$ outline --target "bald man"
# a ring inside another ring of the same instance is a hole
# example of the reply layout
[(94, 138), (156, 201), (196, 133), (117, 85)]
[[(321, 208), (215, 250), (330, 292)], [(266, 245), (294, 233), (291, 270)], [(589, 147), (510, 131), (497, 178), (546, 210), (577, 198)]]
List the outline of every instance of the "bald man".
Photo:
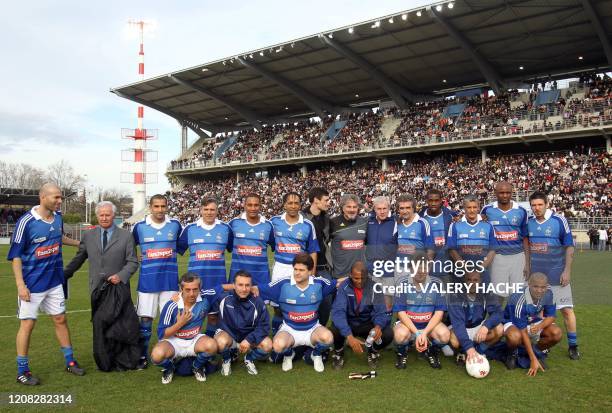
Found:
[(62, 194), (59, 186), (49, 183), (42, 186), (39, 194), (40, 204), (34, 207), (17, 221), (7, 259), (11, 261), (18, 292), (18, 317), (21, 323), (16, 337), (17, 357), (17, 382), (24, 385), (37, 385), (41, 382), (30, 372), (28, 354), (30, 338), (35, 325), (39, 309), (51, 316), (54, 323), (56, 335), (66, 362), (66, 371), (82, 377), (85, 373), (74, 358), (65, 312), (64, 292), (62, 286), (64, 279), (62, 257), (62, 243), (78, 247), (78, 242), (63, 236), (63, 220), (59, 210), (62, 203)]
[[(530, 270), (529, 245), (527, 223), (528, 213), (525, 209), (512, 200), (513, 186), (508, 182), (503, 181), (496, 184), (495, 193), (497, 201), (485, 206), (481, 211), (481, 215), (486, 218), (493, 228), (497, 244), (495, 251), (496, 255), (491, 265), (491, 283), (495, 285), (502, 284), (524, 284)], [(496, 288), (497, 291), (507, 291), (507, 288)], [(501, 293), (498, 295), (507, 297), (507, 293)]]

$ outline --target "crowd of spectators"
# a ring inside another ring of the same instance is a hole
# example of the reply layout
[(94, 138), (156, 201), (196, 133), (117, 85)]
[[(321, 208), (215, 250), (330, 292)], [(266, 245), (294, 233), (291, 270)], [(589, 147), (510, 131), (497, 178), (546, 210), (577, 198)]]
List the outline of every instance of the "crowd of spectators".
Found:
[(346, 193), (356, 193), (364, 203), (363, 213), (370, 211), (372, 198), (379, 195), (389, 195), (393, 201), (401, 193), (410, 193), (420, 199), (429, 188), (438, 188), (444, 191), (446, 205), (458, 211), (462, 198), (469, 194), (479, 195), (483, 202), (492, 200), (494, 184), (502, 179), (512, 182), (523, 198), (530, 192), (537, 190), (546, 190), (555, 210), (569, 217), (612, 216), (612, 164), (606, 151), (578, 148), (573, 151), (491, 156), (484, 164), (478, 159), (457, 155), (447, 155), (433, 158), (420, 156), (411, 157), (404, 162), (391, 163), (387, 171), (382, 171), (380, 165), (373, 160), (362, 164), (352, 164), (323, 166), (309, 171), (306, 178), (297, 173), (246, 174), (239, 183), (235, 178), (207, 178), (196, 184), (185, 185), (180, 191), (168, 192), (170, 213), (185, 223), (197, 219), (200, 199), (206, 195), (212, 195), (219, 199), (221, 218), (227, 220), (238, 215), (242, 210), (242, 197), (249, 192), (256, 192), (262, 195), (263, 213), (269, 217), (282, 212), (281, 196), (290, 190), (305, 194), (313, 187), (320, 186), (327, 188), (331, 198), (331, 213), (337, 213), (340, 196)]
[(27, 211), (23, 209), (15, 209), (11, 207), (2, 207), (0, 210), (0, 224), (15, 224), (18, 219)]

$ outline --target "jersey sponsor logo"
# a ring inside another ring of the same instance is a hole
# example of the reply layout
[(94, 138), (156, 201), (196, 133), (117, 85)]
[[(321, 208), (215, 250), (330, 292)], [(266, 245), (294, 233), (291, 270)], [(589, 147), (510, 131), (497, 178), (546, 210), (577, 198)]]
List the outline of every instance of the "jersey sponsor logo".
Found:
[(235, 237), (238, 238), (245, 238), (246, 236), (246, 234), (242, 233), (235, 233)]
[(223, 255), (223, 251), (221, 250), (197, 250), (195, 256), (196, 254), (196, 260), (199, 261), (218, 260), (222, 259)]
[(462, 253), (470, 255), (478, 255), (483, 253), (483, 248), (482, 246), (474, 245), (463, 245), (465, 246), (461, 246), (461, 249)]
[(469, 234), (461, 233), (459, 235), (458, 233), (458, 238), (469, 238)]
[(307, 312), (288, 312), (288, 316), (289, 320), (298, 323), (306, 323), (311, 321), (315, 319), (317, 315), (317, 311), (311, 311)]
[(47, 237), (39, 237), (41, 238), (37, 238), (33, 240), (33, 243), (41, 243), (47, 240)]
[(358, 229), (357, 232), (361, 234), (365, 234), (366, 232), (366, 230), (360, 229)]
[(182, 339), (189, 339), (193, 338), (199, 334), (201, 329), (201, 326), (197, 326), (189, 329), (182, 329), (178, 330), (175, 334), (175, 337)]
[(409, 245), (403, 244), (405, 245), (399, 245), (398, 248), (398, 253), (403, 254), (414, 254), (416, 250), (416, 246), (414, 245)]
[(512, 231), (495, 231), (495, 236), (497, 240), (502, 241), (514, 241), (518, 240), (518, 233), (517, 229)]
[(445, 237), (443, 236), (436, 236), (435, 238), (434, 236), (434, 240), (435, 246), (436, 246), (440, 247), (445, 245)]
[(490, 221), (490, 224), (494, 226), (496, 225), (500, 225), (500, 221)]
[(359, 250), (363, 249), (364, 245), (364, 240), (341, 240), (340, 245), (341, 250)]
[(546, 243), (538, 243), (532, 242), (534, 243), (530, 243), (530, 250), (532, 253), (541, 254), (547, 254), (548, 252), (548, 244)]
[(297, 304), (297, 300), (293, 299), (289, 299), (289, 298), (285, 300), (287, 302), (285, 303), (292, 304)]
[(204, 243), (204, 239), (200, 238), (196, 239), (195, 240), (194, 238), (193, 243)]
[(276, 247), (276, 249), (279, 253), (298, 254), (301, 252), (301, 248), (299, 244), (292, 244), (278, 243)]
[(60, 249), (60, 245), (59, 243), (55, 243), (55, 244), (48, 246), (42, 246), (36, 249), (34, 253), (36, 259), (44, 259), (49, 257), (55, 255), (59, 254)]
[(146, 255), (148, 260), (149, 259), (163, 259), (172, 258), (173, 256), (173, 249), (171, 248), (161, 248), (157, 249), (148, 249)]
[(143, 238), (143, 241), (146, 242), (154, 242), (155, 240), (155, 238), (153, 237), (147, 237)]
[(240, 245), (235, 248), (235, 250), (238, 255), (255, 256), (261, 256), (262, 254), (262, 247), (258, 246), (244, 246)]
[(432, 317), (432, 312), (417, 312), (406, 310), (405, 313), (413, 322), (420, 323), (425, 323), (429, 322)]

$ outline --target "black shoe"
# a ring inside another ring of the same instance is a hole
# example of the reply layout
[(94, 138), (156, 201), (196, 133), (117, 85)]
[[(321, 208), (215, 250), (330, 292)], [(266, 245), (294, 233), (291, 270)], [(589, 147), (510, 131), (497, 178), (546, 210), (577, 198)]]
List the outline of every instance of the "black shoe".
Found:
[(568, 349), (568, 354), (570, 359), (573, 360), (580, 360), (581, 358), (581, 354), (578, 349), (578, 348), (577, 344), (576, 346), (570, 346)]
[(141, 357), (137, 365), (137, 370), (143, 370), (148, 368), (149, 364), (148, 359), (145, 357)]
[(507, 354), (505, 362), (505, 364), (508, 370), (512, 370), (516, 368), (517, 362), (517, 356), (516, 352), (512, 352), (508, 354)]
[(72, 361), (66, 366), (66, 371), (75, 375), (80, 376), (84, 376), (85, 374), (85, 370), (81, 368), (80, 367), (76, 361)]
[(332, 361), (332, 366), (334, 370), (338, 370), (342, 369), (345, 361), (343, 357), (343, 354), (341, 353), (332, 352), (332, 357), (331, 355)]
[(380, 354), (378, 351), (372, 350), (368, 352), (367, 357), (368, 366), (372, 369), (376, 369), (378, 361), (380, 358)]
[(407, 356), (404, 354), (397, 353), (396, 361), (395, 366), (398, 369), (406, 369), (407, 365)]
[(441, 365), (439, 359), (438, 351), (437, 348), (433, 347), (429, 347), (424, 353), (427, 360), (430, 366), (431, 367), (435, 369), (441, 369)]
[(465, 354), (461, 353), (458, 353), (456, 357), (456, 365), (460, 367), (465, 366), (466, 362), (466, 358)]
[(22, 374), (17, 376), (16, 381), (20, 384), (29, 386), (38, 385), (40, 384), (40, 380), (38, 378), (34, 377), (30, 371), (27, 371)]

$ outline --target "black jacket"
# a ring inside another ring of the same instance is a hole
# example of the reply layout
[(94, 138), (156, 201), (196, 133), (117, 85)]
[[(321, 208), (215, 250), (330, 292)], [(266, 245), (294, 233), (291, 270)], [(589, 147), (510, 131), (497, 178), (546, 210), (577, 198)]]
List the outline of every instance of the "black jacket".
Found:
[(100, 370), (104, 371), (135, 369), (139, 360), (141, 349), (139, 342), (139, 321), (131, 297), (129, 286), (123, 283), (115, 285), (102, 280), (91, 294), (93, 333), (93, 349), (95, 362)]

